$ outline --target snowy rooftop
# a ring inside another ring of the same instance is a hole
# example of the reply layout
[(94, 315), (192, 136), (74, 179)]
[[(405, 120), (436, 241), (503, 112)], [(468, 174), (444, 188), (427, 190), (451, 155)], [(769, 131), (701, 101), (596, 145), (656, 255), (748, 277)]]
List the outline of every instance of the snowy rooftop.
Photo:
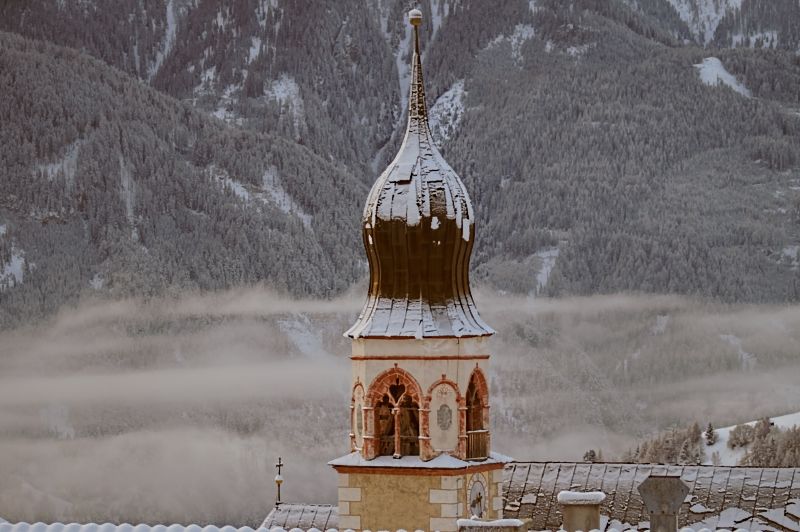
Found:
[(531, 530), (559, 530), (563, 516), (556, 496), (563, 490), (587, 492), (602, 491), (607, 495), (600, 507), (602, 517), (601, 529), (649, 529), (647, 512), (636, 488), (651, 474), (662, 475), (679, 475), (691, 490), (679, 511), (679, 526), (693, 529), (800, 530), (800, 468), (769, 468), (690, 466), (671, 466), (644, 464), (599, 463), (516, 462), (506, 467), (504, 493), (505, 503), (504, 516), (508, 518), (531, 519)]
[[(184, 525), (173, 524), (168, 526), (164, 525), (140, 525), (122, 524), (118, 525), (110, 523), (98, 524), (93, 523), (87, 524), (72, 523), (68, 524), (58, 523), (38, 523), (30, 524), (25, 522), (15, 523), (8, 523), (0, 522), (0, 532), (285, 532), (289, 530), (278, 526), (267, 528), (263, 527), (256, 529), (248, 527), (237, 528), (230, 526), (218, 527), (214, 526)], [(309, 527), (302, 530), (326, 530), (325, 528), (317, 529), (313, 527)]]
[(262, 525), (263, 530), (273, 530), (278, 527), (287, 530), (298, 528), (305, 530), (316, 528), (320, 530), (327, 530), (338, 527), (338, 508), (330, 505), (310, 504), (284, 503), (269, 513)]
[(419, 456), (406, 456), (396, 459), (390, 456), (379, 456), (372, 460), (365, 460), (359, 452), (354, 452), (328, 462), (332, 466), (379, 467), (435, 469), (462, 469), (479, 464), (501, 464), (510, 463), (513, 459), (502, 454), (491, 452), (489, 458), (480, 462), (470, 461), (464, 461), (446, 454), (440, 455), (428, 461), (422, 461)]

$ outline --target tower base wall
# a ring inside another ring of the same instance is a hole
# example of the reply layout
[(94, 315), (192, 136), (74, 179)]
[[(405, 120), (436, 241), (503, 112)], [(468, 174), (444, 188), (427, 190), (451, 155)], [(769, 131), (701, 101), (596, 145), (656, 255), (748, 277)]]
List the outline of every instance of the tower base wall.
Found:
[(477, 464), (456, 470), (444, 469), (396, 469), (388, 467), (335, 467), (338, 473), (339, 529), (368, 530), (437, 530), (441, 532), (457, 531), (457, 519), (477, 516), (490, 519), (502, 519), (503, 506), (502, 491), (503, 464)]

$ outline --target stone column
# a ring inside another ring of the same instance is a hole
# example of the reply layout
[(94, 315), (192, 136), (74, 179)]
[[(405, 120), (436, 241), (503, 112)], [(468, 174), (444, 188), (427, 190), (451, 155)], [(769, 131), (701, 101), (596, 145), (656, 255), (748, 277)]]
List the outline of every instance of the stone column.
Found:
[(563, 516), (562, 529), (568, 532), (585, 531), (595, 530), (600, 528), (600, 506), (607, 496), (602, 492), (584, 492), (562, 491), (557, 496), (558, 503), (561, 505)]
[(467, 410), (465, 397), (458, 400), (458, 405), (459, 438), (457, 450), (457, 457), (462, 460), (465, 460), (467, 455), (467, 445), (466, 422)]
[(365, 425), (364, 427), (362, 455), (365, 460), (371, 460), (375, 458), (377, 454), (377, 440), (375, 434), (376, 430), (375, 413), (374, 407), (368, 406), (363, 407)]
[(677, 518), (680, 507), (689, 492), (689, 488), (682, 481), (679, 476), (655, 475), (651, 474), (642, 484), (638, 486), (638, 490), (648, 510), (650, 518), (650, 532), (676, 532), (678, 528)]
[(431, 445), (430, 438), (430, 397), (426, 397), (424, 406), (419, 409), (419, 418), (420, 422), (419, 427), (419, 433), (418, 437), (420, 453), (420, 459), (424, 461), (430, 461), (434, 456), (434, 451)]

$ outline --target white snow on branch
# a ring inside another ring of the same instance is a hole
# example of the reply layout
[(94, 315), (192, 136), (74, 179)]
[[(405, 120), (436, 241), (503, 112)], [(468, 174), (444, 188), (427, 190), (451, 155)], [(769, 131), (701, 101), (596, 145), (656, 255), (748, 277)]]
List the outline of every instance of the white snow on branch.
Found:
[(465, 92), (464, 89), (464, 80), (459, 80), (452, 85), (448, 90), (439, 97), (429, 111), (429, 126), (434, 140), (439, 147), (452, 136), (459, 126), (465, 110), (464, 103)]
[(715, 57), (709, 57), (704, 59), (702, 63), (694, 65), (698, 70), (702, 82), (707, 85), (712, 86), (724, 85), (729, 87), (736, 92), (746, 97), (751, 97), (750, 91), (741, 83), (731, 73), (727, 71), (719, 59)]
[(679, 16), (687, 25), (692, 34), (704, 45), (708, 44), (713, 38), (720, 21), (727, 12), (740, 9), (742, 0), (668, 0), (677, 12)]
[(732, 47), (768, 48), (777, 47), (778, 43), (778, 32), (773, 30), (744, 35), (746, 34), (737, 33), (732, 36)]

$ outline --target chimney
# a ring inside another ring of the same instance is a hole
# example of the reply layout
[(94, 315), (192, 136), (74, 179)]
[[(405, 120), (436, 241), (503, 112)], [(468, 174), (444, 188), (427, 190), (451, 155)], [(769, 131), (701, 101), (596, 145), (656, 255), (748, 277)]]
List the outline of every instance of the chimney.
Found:
[(637, 488), (648, 510), (650, 518), (650, 532), (676, 532), (678, 528), (677, 523), (677, 518), (680, 507), (689, 492), (689, 488), (682, 481), (679, 476), (651, 475)]
[(561, 491), (558, 495), (557, 499), (562, 508), (563, 518), (562, 529), (568, 532), (587, 531), (600, 529), (600, 506), (607, 496), (602, 492), (583, 492)]

